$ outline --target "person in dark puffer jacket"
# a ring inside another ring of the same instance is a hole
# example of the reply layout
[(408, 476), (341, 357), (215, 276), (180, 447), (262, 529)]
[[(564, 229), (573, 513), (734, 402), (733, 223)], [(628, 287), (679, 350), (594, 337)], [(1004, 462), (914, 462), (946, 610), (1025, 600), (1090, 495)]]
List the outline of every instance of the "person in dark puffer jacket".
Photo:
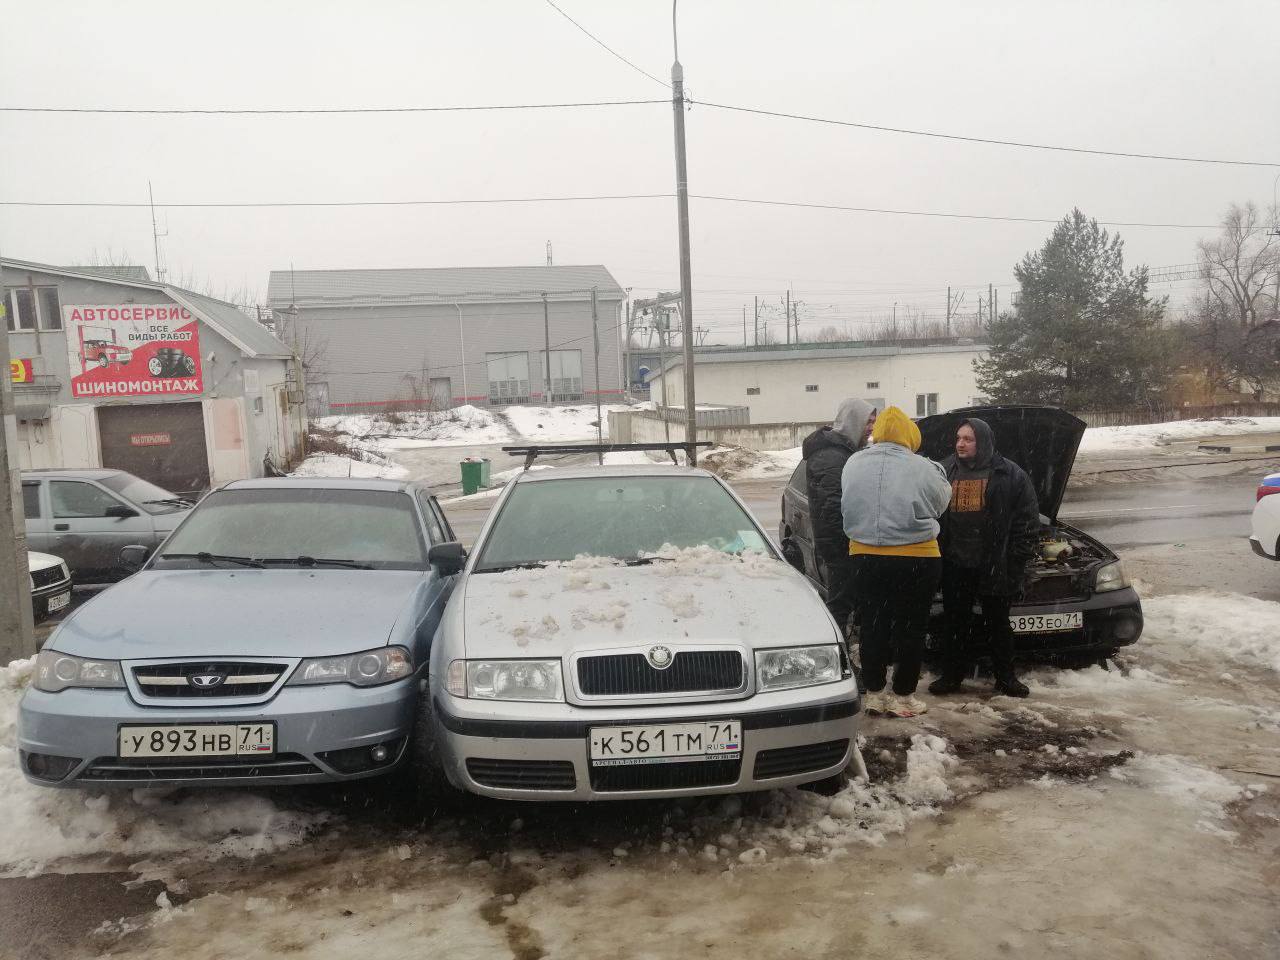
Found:
[(841, 402), (832, 425), (821, 427), (803, 440), (802, 451), (806, 467), (806, 484), (815, 556), (820, 576), (826, 589), (827, 606), (836, 622), (847, 635), (852, 606), (852, 565), (841, 512), (841, 478), (845, 464), (851, 455), (865, 446), (876, 418), (874, 405), (862, 400), (851, 398)]

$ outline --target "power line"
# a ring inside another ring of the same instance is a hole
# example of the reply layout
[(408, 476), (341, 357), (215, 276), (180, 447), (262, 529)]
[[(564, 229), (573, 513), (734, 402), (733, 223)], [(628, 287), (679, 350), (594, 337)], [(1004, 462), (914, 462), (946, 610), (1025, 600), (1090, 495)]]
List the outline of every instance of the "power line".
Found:
[(542, 103), (434, 106), (301, 108), (133, 108), (0, 106), (0, 112), (15, 113), (155, 115), (326, 115), (435, 113), (561, 109), (666, 104), (670, 101), (663, 100), (625, 100)]
[(623, 63), (657, 83), (669, 89), (670, 85), (659, 78), (652, 75), (610, 47), (575, 20), (551, 0), (546, 0), (547, 4), (593, 41)]
[(1046, 144), (962, 135), (850, 121), (697, 100), (691, 98), (689, 102), (722, 110), (869, 130), (874, 131), (949, 140), (1030, 149), (1126, 158), (1172, 161), (1193, 163), (1280, 168), (1280, 162), (1223, 159), (1140, 153)]

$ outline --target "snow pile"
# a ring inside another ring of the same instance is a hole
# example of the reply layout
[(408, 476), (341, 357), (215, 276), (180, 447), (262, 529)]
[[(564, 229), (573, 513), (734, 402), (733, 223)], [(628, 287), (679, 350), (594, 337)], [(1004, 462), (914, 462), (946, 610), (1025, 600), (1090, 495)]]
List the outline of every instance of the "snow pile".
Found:
[(913, 820), (936, 815), (939, 807), (954, 797), (949, 779), (960, 764), (941, 737), (924, 734), (912, 735), (905, 776), (897, 781), (867, 784), (856, 780), (835, 796), (828, 798), (798, 790), (781, 792), (774, 796), (756, 836), (749, 837), (749, 842), (781, 845), (792, 853), (829, 856), (857, 843), (880, 846), (889, 835), (902, 834)]
[[(501, 411), (523, 440), (552, 443), (597, 440), (597, 410), (594, 403), (587, 405), (559, 406), (548, 407), (536, 406), (511, 406)], [(629, 411), (636, 409), (628, 405), (603, 405), (600, 412), (600, 425), (603, 438), (608, 439), (608, 413), (613, 412)]]
[(331, 454), (315, 454), (306, 458), (290, 475), (294, 477), (316, 478), (405, 479), (409, 474), (408, 470), (380, 457), (367, 461), (346, 456)]
[(739, 447), (717, 447), (699, 456), (699, 465), (728, 480), (760, 480), (788, 478), (803, 458), (801, 447), (775, 451), (763, 451)]
[(1120, 781), (1141, 786), (1170, 799), (1193, 812), (1199, 818), (1196, 825), (1202, 831), (1232, 837), (1234, 833), (1223, 828), (1218, 823), (1227, 817), (1226, 805), (1245, 799), (1248, 791), (1215, 771), (1202, 767), (1176, 756), (1140, 754), (1123, 766), (1110, 769), (1110, 776)]
[(1085, 432), (1078, 452), (1085, 455), (1136, 450), (1149, 450), (1166, 446), (1177, 441), (1189, 441), (1205, 437), (1233, 436), (1280, 431), (1280, 417), (1257, 417), (1253, 418), (1219, 418), (1179, 421), (1135, 426), (1089, 428)]
[(0, 874), (33, 874), (62, 859), (114, 854), (139, 858), (183, 853), (211, 860), (226, 857), (253, 857), (301, 842), (328, 818), (326, 814), (307, 814), (280, 809), (268, 799), (240, 791), (202, 792), (171, 801), (161, 792), (141, 790), (95, 794), (75, 789), (52, 789), (29, 784), (19, 770), (16, 749), (17, 703), (33, 672), (34, 658), (0, 667), (0, 807), (6, 812), (0, 827)]
[(1207, 660), (1219, 666), (1224, 659), (1248, 666), (1261, 667), (1280, 673), (1280, 604), (1241, 595), (1204, 593), (1158, 597), (1144, 601), (1145, 627), (1142, 643), (1161, 652)]
[(421, 447), (505, 443), (515, 439), (499, 413), (465, 404), (448, 410), (421, 412), (387, 412), (369, 415), (351, 415), (316, 418), (311, 422), (320, 429), (347, 435), (357, 440), (376, 441), (375, 451)]

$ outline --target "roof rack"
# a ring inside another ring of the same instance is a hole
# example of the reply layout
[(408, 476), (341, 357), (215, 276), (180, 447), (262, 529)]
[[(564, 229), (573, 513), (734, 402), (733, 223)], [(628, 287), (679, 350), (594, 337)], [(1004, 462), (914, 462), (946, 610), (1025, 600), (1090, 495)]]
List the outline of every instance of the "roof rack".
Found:
[(700, 442), (673, 442), (661, 443), (575, 444), (503, 446), (501, 449), (513, 456), (525, 456), (524, 468), (526, 472), (539, 456), (574, 454), (603, 454), (613, 452), (634, 452), (665, 451), (671, 456), (673, 464), (678, 464), (675, 451), (682, 450), (691, 458), (694, 449), (711, 447), (715, 444), (708, 441)]

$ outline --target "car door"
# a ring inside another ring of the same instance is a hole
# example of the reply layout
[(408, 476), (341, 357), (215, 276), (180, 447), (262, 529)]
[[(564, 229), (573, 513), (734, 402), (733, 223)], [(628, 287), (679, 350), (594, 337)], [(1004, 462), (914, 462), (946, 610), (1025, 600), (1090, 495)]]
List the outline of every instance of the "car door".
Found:
[[(132, 544), (149, 544), (153, 542), (154, 528), (150, 517), (99, 485), (88, 480), (52, 479), (47, 481), (51, 529), (50, 552), (64, 559), (72, 570), (78, 582), (106, 582), (120, 578), (124, 572), (118, 564), (121, 547)], [(124, 515), (110, 515), (110, 511), (117, 511)]]
[(820, 580), (814, 548), (812, 527), (808, 499), (806, 463), (802, 461), (793, 472), (783, 493), (781, 541), (785, 556), (791, 563), (791, 555), (797, 552), (801, 563), (792, 563), (813, 580)]
[[(457, 580), (457, 575), (441, 577), (433, 567), (428, 573), (429, 581), (427, 596), (427, 607), (420, 621), (418, 633), (421, 650), (415, 652), (415, 656), (423, 656), (422, 662), (427, 662), (431, 641), (439, 624), (447, 601)], [(454, 534), (434, 497), (424, 490), (414, 490), (423, 519), (425, 530), (430, 546), (455, 540)]]
[(51, 553), (50, 532), (47, 506), (42, 495), (42, 483), (38, 480), (25, 480), (21, 482), (23, 498), (27, 544), (29, 550)]

